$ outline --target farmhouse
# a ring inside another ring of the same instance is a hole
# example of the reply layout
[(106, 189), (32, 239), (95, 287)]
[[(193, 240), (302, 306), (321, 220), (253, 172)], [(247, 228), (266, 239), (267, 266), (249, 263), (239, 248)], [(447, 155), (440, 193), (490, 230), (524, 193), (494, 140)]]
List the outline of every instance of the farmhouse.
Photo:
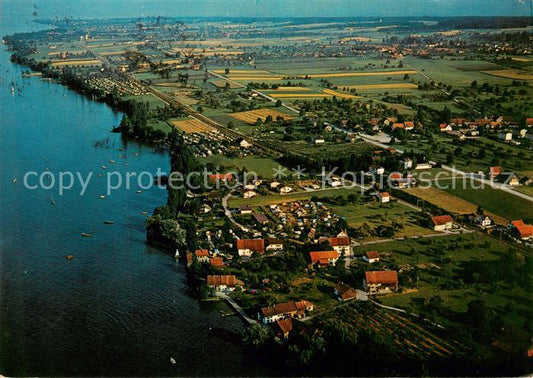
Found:
[(335, 286), (334, 291), (334, 293), (337, 297), (339, 301), (343, 302), (354, 299), (357, 299), (357, 291), (349, 286), (341, 282), (340, 282)]
[(294, 190), (290, 187), (288, 186), (284, 186), (280, 188), (280, 194), (282, 195), (287, 194), (293, 191)]
[(475, 223), (481, 227), (488, 227), (492, 225), (493, 221), (488, 216), (484, 215), (480, 215), (476, 217), (475, 222)]
[(402, 161), (404, 169), (411, 169), (413, 166), (413, 160), (409, 158), (407, 158)]
[(533, 238), (533, 225), (526, 224), (521, 220), (516, 220), (511, 222), (510, 226), (511, 232), (517, 236), (522, 240), (529, 240)]
[(201, 250), (197, 250), (195, 251), (195, 255), (197, 259), (198, 262), (209, 262), (209, 255), (208, 250), (203, 249)]
[(239, 256), (251, 256), (255, 252), (262, 254), (264, 253), (265, 246), (264, 245), (264, 239), (238, 239), (237, 242), (237, 248)]
[(323, 243), (323, 242), (327, 241), (336, 252), (340, 255), (344, 253), (344, 255), (351, 255), (352, 252), (351, 247), (351, 241), (349, 237), (335, 237), (329, 238), (325, 237), (321, 237), (320, 239), (319, 237), (319, 243)]
[(312, 265), (317, 265), (321, 267), (334, 266), (338, 260), (339, 256), (338, 252), (334, 250), (330, 251), (318, 251), (310, 252), (310, 256)]
[(513, 136), (511, 132), (503, 132), (498, 134), (498, 138), (506, 142), (511, 141)]
[(244, 283), (236, 278), (234, 275), (207, 275), (207, 286), (219, 292), (232, 292), (238, 287), (243, 287)]
[(490, 167), (489, 168), (489, 175), (492, 179), (497, 177), (501, 175), (502, 173), (502, 168), (499, 166), (492, 166)]
[(398, 288), (398, 277), (396, 271), (366, 271), (365, 274), (365, 278), (363, 281), (363, 286), (366, 291), (370, 294), (379, 294), (388, 293), (392, 291), (396, 291)]
[(211, 174), (208, 176), (209, 180), (211, 183), (224, 182), (228, 182), (233, 180), (234, 178), (232, 173), (227, 173), (221, 174), (223, 173), (218, 173), (216, 174)]
[(389, 193), (387, 192), (380, 192), (382, 193), (378, 193), (377, 197), (381, 204), (382, 203), (389, 203), (391, 198)]
[(363, 260), (371, 264), (374, 263), (376, 263), (380, 261), (380, 257), (379, 252), (375, 251), (368, 251), (364, 253)]
[(258, 194), (255, 191), (251, 190), (245, 190), (243, 193), (243, 198), (245, 199), (249, 199), (254, 197)]
[(435, 231), (443, 231), (452, 229), (453, 225), (453, 219), (448, 215), (444, 215), (440, 216), (435, 216), (431, 218), (430, 227)]
[(312, 303), (304, 300), (298, 302), (290, 301), (282, 303), (267, 307), (262, 307), (258, 315), (258, 319), (262, 321), (265, 324), (273, 323), (279, 320), (291, 318), (301, 318), (305, 316), (306, 311), (313, 311), (314, 307)]
[(520, 184), (520, 179), (515, 173), (511, 172), (504, 172), (497, 177), (497, 181), (505, 184), (509, 186), (519, 186)]

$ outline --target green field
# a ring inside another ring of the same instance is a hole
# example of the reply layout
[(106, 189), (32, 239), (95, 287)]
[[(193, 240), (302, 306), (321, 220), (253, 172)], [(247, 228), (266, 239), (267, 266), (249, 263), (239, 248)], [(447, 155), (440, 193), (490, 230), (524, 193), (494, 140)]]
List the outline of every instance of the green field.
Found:
[(358, 193), (358, 188), (348, 189), (350, 188), (340, 188), (336, 189), (329, 189), (314, 191), (304, 191), (292, 193), (285, 195), (276, 194), (264, 196), (258, 196), (251, 199), (233, 198), (228, 202), (231, 207), (237, 207), (242, 204), (248, 204), (252, 206), (263, 206), (265, 205), (309, 199), (314, 196), (319, 198), (324, 197), (332, 197), (340, 195), (346, 196), (346, 195)]
[(481, 184), (476, 182), (472, 186), (469, 179), (465, 184), (464, 179), (457, 179), (455, 188), (442, 188), (446, 191), (477, 205), (484, 209), (511, 220), (522, 219), (526, 222), (533, 222), (533, 203), (527, 201), (518, 197), (500, 190), (489, 187), (485, 185), (483, 189), (475, 189), (476, 186)]
[(199, 162), (207, 164), (207, 163), (211, 163), (217, 166), (228, 168), (225, 170), (240, 170), (244, 168), (250, 173), (255, 172), (260, 177), (267, 179), (272, 179), (276, 169), (279, 167), (285, 167), (272, 158), (255, 156), (249, 156), (241, 158), (231, 158), (221, 155), (213, 155), (205, 158), (198, 158)]

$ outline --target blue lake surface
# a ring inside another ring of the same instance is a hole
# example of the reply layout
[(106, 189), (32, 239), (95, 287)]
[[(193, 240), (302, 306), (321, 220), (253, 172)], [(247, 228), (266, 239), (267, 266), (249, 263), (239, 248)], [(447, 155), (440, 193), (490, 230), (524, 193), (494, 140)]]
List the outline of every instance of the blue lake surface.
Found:
[[(57, 84), (35, 78), (21, 78), (21, 72), (27, 68), (11, 64), (5, 45), (0, 52), (0, 372), (4, 375), (44, 376), (109, 375), (133, 376), (152, 375), (263, 375), (268, 373), (248, 359), (240, 345), (209, 334), (209, 327), (220, 327), (239, 332), (244, 326), (237, 317), (221, 318), (220, 309), (228, 310), (223, 303), (200, 302), (187, 295), (185, 268), (170, 256), (147, 246), (145, 242), (145, 213), (166, 202), (166, 192), (156, 187), (136, 194), (137, 184), (133, 179), (131, 190), (118, 189), (104, 199), (99, 198), (106, 192), (106, 173), (112, 169), (121, 173), (169, 170), (168, 154), (134, 143), (124, 144), (120, 135), (109, 131), (120, 122), (121, 116), (103, 104), (93, 102)], [(30, 190), (23, 185), (24, 174), (29, 171), (41, 173), (47, 169), (57, 177), (60, 171), (78, 172), (84, 177), (94, 172), (85, 194), (81, 197), (79, 183), (60, 197), (58, 188)], [(16, 31), (38, 30), (45, 26), (31, 23), (31, 12), (19, 14), (15, 6), (2, 13), (2, 35)], [(83, 238), (80, 233), (91, 233), (91, 238)], [(178, 361), (174, 366), (170, 362), (171, 355)], [(107, 220), (115, 221), (113, 225), (103, 224)], [(11, 90), (12, 81), (15, 85), (15, 94)], [(65, 259), (72, 253), (74, 260)]]

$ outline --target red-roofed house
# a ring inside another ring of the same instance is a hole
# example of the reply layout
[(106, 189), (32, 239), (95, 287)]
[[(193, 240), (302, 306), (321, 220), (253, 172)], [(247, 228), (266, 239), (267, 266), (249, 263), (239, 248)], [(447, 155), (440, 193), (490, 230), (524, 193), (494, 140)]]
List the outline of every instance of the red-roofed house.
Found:
[(210, 174), (208, 177), (210, 182), (215, 182), (219, 181), (226, 182), (232, 181), (234, 178), (232, 173), (219, 173), (215, 174)]
[(319, 243), (324, 243), (322, 242), (328, 241), (332, 248), (340, 255), (343, 253), (346, 255), (350, 255), (352, 254), (351, 245), (351, 241), (349, 237), (334, 237), (330, 238), (324, 237), (320, 237), (319, 239)]
[(405, 130), (408, 131), (413, 130), (415, 126), (414, 123), (415, 122), (410, 121), (406, 121), (405, 123), (404, 121)]
[(263, 254), (265, 249), (265, 244), (264, 239), (238, 239), (237, 242), (237, 248), (239, 256), (251, 256), (255, 252)]
[(511, 228), (512, 232), (516, 234), (522, 240), (529, 240), (533, 238), (533, 225), (526, 224), (521, 220), (516, 220), (511, 222)]
[(211, 257), (209, 261), (211, 266), (215, 267), (216, 268), (221, 268), (225, 267), (225, 265), (223, 261), (223, 258), (219, 257)]
[(265, 324), (272, 323), (278, 320), (289, 318), (296, 316), (298, 310), (294, 301), (290, 301), (270, 306), (261, 308), (258, 318)]
[(357, 297), (357, 291), (349, 286), (341, 282), (339, 282), (334, 289), (334, 293), (340, 301), (344, 302), (349, 300), (356, 299)]
[(533, 126), (533, 118), (526, 118), (526, 126)]
[(436, 231), (442, 231), (449, 230), (453, 228), (453, 220), (450, 215), (444, 215), (440, 216), (435, 216), (431, 218), (430, 226)]
[(381, 192), (379, 193), (378, 193), (377, 197), (381, 204), (382, 203), (389, 203), (391, 198), (389, 193), (387, 192)]
[(198, 262), (209, 262), (209, 255), (208, 250), (203, 249), (201, 250), (197, 250), (195, 251), (195, 255), (197, 259)]
[(326, 267), (330, 265), (335, 266), (336, 263), (339, 257), (339, 253), (337, 251), (333, 250), (331, 251), (318, 251), (310, 252), (311, 262), (312, 260), (312, 265), (316, 265), (317, 264), (321, 267)]
[(378, 251), (367, 251), (363, 257), (363, 259), (367, 262), (371, 264), (374, 263), (379, 262), (380, 258), (379, 253)]
[(363, 281), (363, 286), (366, 291), (370, 294), (377, 294), (388, 293), (392, 291), (396, 291), (398, 288), (398, 277), (396, 271), (366, 271), (365, 274), (365, 278)]
[(293, 327), (293, 323), (291, 318), (287, 318), (285, 319), (281, 319), (276, 321), (276, 326), (275, 333), (277, 337), (281, 338), (288, 339), (290, 331), (291, 331)]
[(495, 178), (501, 175), (502, 173), (502, 168), (499, 166), (492, 166), (490, 167), (489, 168), (489, 174), (490, 178)]
[(244, 283), (236, 278), (234, 275), (207, 275), (207, 286), (217, 291), (222, 292), (230, 292), (234, 291), (238, 286), (243, 287)]
[(393, 123), (392, 128), (393, 131), (397, 129), (405, 129), (405, 124), (403, 123)]

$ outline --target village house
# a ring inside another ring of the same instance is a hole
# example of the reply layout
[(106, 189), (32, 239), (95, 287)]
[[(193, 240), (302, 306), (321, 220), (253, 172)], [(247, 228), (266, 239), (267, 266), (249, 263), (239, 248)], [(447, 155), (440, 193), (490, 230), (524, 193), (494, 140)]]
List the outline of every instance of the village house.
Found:
[(213, 183), (217, 183), (222, 182), (226, 183), (232, 181), (233, 181), (234, 178), (232, 173), (219, 173), (215, 174), (210, 174), (208, 177), (210, 182)]
[(391, 198), (389, 193), (387, 192), (381, 192), (377, 194), (377, 197), (380, 203), (389, 203)]
[(489, 168), (489, 177), (492, 179), (494, 179), (501, 175), (503, 170), (502, 169), (500, 166), (492, 166), (490, 167)]
[(415, 170), (421, 170), (432, 169), (432, 165), (429, 163), (420, 163), (415, 166)]
[(441, 132), (449, 132), (453, 131), (453, 127), (451, 125), (443, 123), (444, 124), (440, 124), (439, 127)]
[(251, 205), (247, 204), (242, 204), (244, 205), (240, 205), (239, 210), (240, 210), (240, 214), (243, 215), (252, 214), (252, 209)]
[(268, 239), (267, 240), (267, 244), (266, 251), (268, 252), (272, 252), (283, 251), (284, 247), (284, 245), (283, 240), (280, 239), (270, 238)]
[(258, 194), (255, 191), (251, 190), (245, 190), (243, 193), (243, 198), (245, 199), (249, 199), (254, 197)]
[(244, 283), (236, 278), (235, 275), (207, 275), (207, 286), (212, 289), (218, 292), (232, 292), (238, 287), (244, 287)]
[(337, 297), (339, 301), (343, 302), (354, 299), (357, 299), (357, 291), (349, 286), (341, 282), (340, 282), (335, 286), (334, 291), (334, 293)]
[(430, 227), (435, 231), (440, 231), (451, 230), (453, 227), (453, 220), (451, 216), (449, 215), (443, 215), (441, 216), (437, 216), (431, 217)]
[(345, 256), (348, 255), (352, 255), (351, 241), (349, 237), (320, 237), (319, 239), (319, 243), (322, 243), (326, 241), (330, 244), (333, 249), (334, 250), (340, 255), (344, 254)]
[(380, 260), (380, 256), (378, 251), (368, 251), (364, 253), (363, 260), (371, 264), (374, 263), (378, 263)]
[(225, 267), (225, 265), (223, 261), (223, 258), (219, 257), (213, 257), (211, 258), (210, 258), (209, 262), (211, 266), (217, 268), (221, 268)]
[(248, 148), (252, 146), (251, 144), (244, 139), (242, 139), (239, 144), (241, 148)]
[(415, 123), (411, 121), (408, 121), (404, 122), (404, 127), (406, 131), (408, 131), (413, 130), (415, 126), (414, 124)]
[(263, 254), (265, 249), (264, 243), (264, 239), (238, 239), (237, 242), (237, 249), (239, 256), (246, 256), (250, 257), (255, 252)]
[(253, 216), (255, 220), (259, 225), (263, 225), (268, 224), (268, 218), (264, 215), (260, 213), (255, 213), (254, 211)]
[(520, 178), (513, 172), (504, 172), (497, 177), (497, 181), (506, 185), (511, 186), (519, 186), (520, 184)]
[(186, 254), (186, 258), (187, 264), (188, 267), (192, 265), (194, 261), (194, 256), (191, 252), (187, 252)]
[(279, 320), (290, 318), (301, 318), (305, 317), (306, 311), (314, 311), (314, 305), (310, 302), (303, 300), (298, 302), (290, 301), (273, 305), (274, 306), (265, 307), (261, 308), (257, 318), (265, 324), (273, 323)]
[(202, 263), (205, 262), (209, 262), (209, 255), (208, 250), (202, 249), (200, 250), (196, 250), (195, 253), (196, 258), (198, 262)]
[(318, 251), (310, 252), (310, 256), (312, 265), (317, 265), (317, 263), (319, 267), (335, 266), (336, 263), (339, 257), (339, 253), (334, 250), (330, 251)]
[(277, 181), (274, 181), (269, 184), (271, 185), (269, 185), (271, 190), (275, 190), (276, 189), (280, 186), (281, 186), (281, 183)]
[(413, 165), (413, 160), (409, 159), (411, 158), (407, 158), (403, 160), (402, 159), (403, 168), (407, 170), (408, 169), (412, 169)]
[(275, 335), (279, 338), (282, 339), (288, 339), (289, 335), (293, 328), (293, 323), (292, 318), (288, 318), (284, 319), (276, 320), (276, 326), (274, 330)]
[(485, 228), (485, 227), (489, 227), (491, 226), (493, 222), (490, 217), (487, 217), (489, 216), (482, 214), (484, 215), (480, 215), (475, 218), (475, 223), (479, 226)]
[(380, 294), (389, 293), (393, 291), (397, 291), (398, 287), (398, 277), (396, 271), (366, 271), (365, 274), (365, 278), (363, 281), (363, 288), (370, 294)]
[(323, 144), (325, 143), (325, 139), (323, 138), (315, 138), (314, 140), (314, 144)]
[(525, 223), (521, 220), (515, 220), (510, 223), (509, 227), (512, 233), (518, 237), (522, 240), (525, 241), (529, 240), (533, 238), (533, 225), (530, 225)]
[(508, 142), (512, 140), (513, 138), (513, 134), (510, 132), (503, 132), (498, 134), (498, 138), (506, 142)]

